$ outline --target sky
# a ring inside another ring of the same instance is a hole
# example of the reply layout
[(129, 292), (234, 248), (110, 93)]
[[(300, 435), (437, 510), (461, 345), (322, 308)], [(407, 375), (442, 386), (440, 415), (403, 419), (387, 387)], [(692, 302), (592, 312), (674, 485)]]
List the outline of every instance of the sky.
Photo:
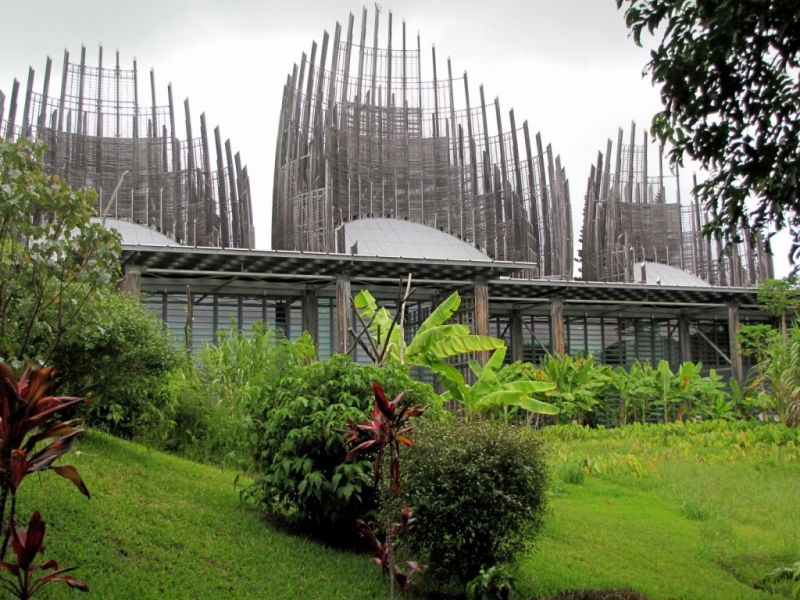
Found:
[[(270, 249), (271, 208), (275, 145), (283, 86), (293, 66), (327, 30), (332, 37), (337, 20), (345, 28), (350, 11), (355, 14), (358, 29), (363, 4), (338, 0), (312, 0), (279, 3), (272, 0), (140, 0), (133, 2), (114, 0), (29, 0), (4, 3), (3, 14), (6, 26), (0, 40), (0, 89), (9, 95), (15, 76), (24, 85), (31, 65), (38, 75), (34, 89), (39, 90), (47, 55), (52, 56), (56, 73), (66, 48), (74, 58), (85, 44), (88, 64), (96, 65), (99, 44), (108, 58), (117, 49), (125, 69), (136, 59), (140, 76), (140, 97), (149, 97), (148, 71), (154, 67), (159, 105), (166, 104), (166, 86), (171, 81), (176, 103), (188, 96), (195, 121), (203, 111), (211, 128), (218, 124), (224, 139), (230, 138), (233, 149), (240, 152), (250, 176), (258, 248)], [(404, 19), (410, 35), (421, 34), (423, 56), (428, 56), (433, 43), (441, 66), (449, 55), (455, 74), (468, 70), (471, 89), (483, 84), (488, 98), (499, 97), (504, 113), (513, 108), (519, 123), (523, 120), (560, 154), (570, 182), (576, 249), (583, 212), (583, 197), (591, 165), (610, 137), (615, 141), (619, 126), (629, 133), (631, 120), (641, 132), (661, 107), (658, 89), (641, 74), (650, 52), (633, 44), (614, 0), (406, 0), (381, 5), (383, 24), (390, 10), (396, 23)], [(781, 235), (773, 245), (777, 276), (788, 274), (788, 237)], [(372, 19), (374, 4), (367, 4)]]

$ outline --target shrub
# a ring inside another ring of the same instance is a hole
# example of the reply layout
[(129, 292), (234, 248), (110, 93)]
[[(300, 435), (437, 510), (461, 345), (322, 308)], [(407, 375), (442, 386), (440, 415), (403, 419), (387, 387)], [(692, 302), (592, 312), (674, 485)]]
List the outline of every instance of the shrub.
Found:
[(356, 364), (347, 355), (336, 355), (330, 359), (285, 370), (280, 378), (268, 387), (267, 393), (250, 411), (255, 467), (261, 474), (245, 494), (266, 506), (280, 506), (293, 510), (296, 518), (304, 524), (326, 528), (328, 533), (345, 534), (355, 532), (355, 520), (375, 508), (371, 457), (366, 455), (351, 463), (345, 463), (345, 436), (337, 430), (349, 419), (359, 423), (368, 415), (373, 402), (373, 381), (378, 381), (391, 398), (403, 390), (411, 390), (406, 396), (420, 405), (433, 402), (433, 390), (427, 385), (413, 381), (401, 365), (392, 364), (380, 369)]
[(163, 449), (181, 454), (202, 462), (227, 463), (246, 469), (249, 465), (248, 416), (250, 408), (261, 406), (272, 384), (284, 373), (310, 360), (317, 353), (312, 340), (306, 333), (293, 343), (284, 338), (275, 341), (273, 333), (263, 321), (256, 322), (248, 334), (234, 328), (218, 332), (219, 344), (206, 344), (193, 361), (169, 374), (166, 384), (170, 408), (171, 427), (163, 439), (153, 440)]
[(165, 375), (184, 360), (161, 320), (144, 308), (136, 299), (119, 292), (103, 295), (83, 316), (82, 336), (71, 338), (56, 349), (52, 360), (60, 366), (57, 390), (64, 394), (89, 397), (91, 402), (81, 408), (81, 415), (87, 424), (116, 435), (131, 438), (141, 435), (152, 438), (165, 433), (169, 426), (169, 406), (163, 392)]
[(545, 507), (546, 462), (541, 443), (533, 430), (486, 422), (428, 422), (415, 436), (416, 447), (407, 451), (405, 459), (405, 488), (408, 503), (416, 508), (416, 527), (411, 540), (412, 548), (422, 563), (428, 565), (427, 575), (436, 582), (465, 584), (479, 575), (480, 571), (512, 560), (526, 548), (526, 543), (539, 528)]

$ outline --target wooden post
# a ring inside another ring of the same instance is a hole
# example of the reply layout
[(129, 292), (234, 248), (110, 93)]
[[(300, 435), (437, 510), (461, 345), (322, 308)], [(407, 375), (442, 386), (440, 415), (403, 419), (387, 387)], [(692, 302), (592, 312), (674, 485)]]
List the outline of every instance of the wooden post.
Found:
[(554, 353), (565, 354), (565, 342), (563, 312), (563, 299), (559, 297), (552, 297), (551, 302), (551, 345)]
[(689, 320), (685, 315), (681, 314), (679, 317), (679, 341), (681, 362), (692, 362), (691, 341), (689, 327)]
[(336, 276), (336, 297), (337, 319), (337, 353), (346, 353), (350, 324), (350, 297), (351, 295), (349, 274), (340, 274)]
[(728, 328), (730, 356), (732, 376), (737, 382), (742, 383), (744, 379), (742, 358), (736, 337), (739, 331), (740, 322), (739, 319), (739, 303), (731, 302), (727, 303), (728, 313)]
[(310, 334), (316, 345), (318, 336), (318, 322), (317, 317), (318, 309), (318, 305), (316, 292), (312, 289), (307, 288), (304, 292), (302, 300), (302, 329)]
[(141, 292), (141, 275), (144, 271), (143, 267), (135, 265), (125, 265), (124, 282), (124, 289), (126, 294), (133, 296), (139, 296)]
[(511, 338), (511, 357), (512, 361), (524, 361), (523, 338), (523, 328), (522, 319), (519, 310), (512, 310), (510, 318), (510, 322), (509, 326)]
[[(474, 283), (474, 299), (475, 321), (474, 326), (476, 335), (489, 336), (489, 317), (488, 294), (488, 286), (485, 278), (477, 278)], [(489, 360), (489, 353), (484, 351), (479, 353), (478, 360), (483, 365)]]

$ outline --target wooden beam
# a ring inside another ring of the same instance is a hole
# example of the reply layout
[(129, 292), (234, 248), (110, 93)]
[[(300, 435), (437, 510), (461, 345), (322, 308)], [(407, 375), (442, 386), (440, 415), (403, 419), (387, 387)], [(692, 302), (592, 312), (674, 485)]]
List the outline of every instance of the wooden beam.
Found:
[(681, 362), (692, 362), (691, 342), (689, 326), (689, 320), (685, 315), (680, 314), (678, 323), (679, 327), (678, 331), (679, 337), (680, 352)]
[(510, 317), (509, 327), (511, 336), (511, 343), (510, 348), (512, 361), (524, 361), (523, 330), (522, 319), (519, 310), (512, 310)]
[(739, 309), (738, 303), (727, 303), (728, 315), (729, 353), (731, 364), (732, 376), (738, 383), (743, 383), (744, 379), (743, 364), (739, 345), (736, 338), (740, 328)]
[[(477, 278), (474, 283), (474, 299), (475, 321), (475, 335), (489, 336), (489, 314), (488, 285), (486, 279), (482, 278)], [(483, 366), (489, 360), (489, 353), (485, 351), (479, 353), (479, 361)]]
[(336, 297), (337, 331), (337, 353), (346, 353), (350, 326), (350, 299), (351, 295), (349, 274), (338, 274), (336, 277)]
[(563, 299), (559, 297), (553, 297), (550, 304), (551, 330), (551, 346), (554, 353), (565, 354), (565, 339), (563, 313)]
[(136, 265), (125, 265), (124, 282), (124, 289), (126, 294), (129, 295), (138, 297), (141, 293), (141, 276), (144, 269), (143, 267)]
[(315, 344), (318, 342), (318, 304), (317, 295), (314, 289), (310, 288), (305, 288), (302, 300), (302, 329), (310, 334)]

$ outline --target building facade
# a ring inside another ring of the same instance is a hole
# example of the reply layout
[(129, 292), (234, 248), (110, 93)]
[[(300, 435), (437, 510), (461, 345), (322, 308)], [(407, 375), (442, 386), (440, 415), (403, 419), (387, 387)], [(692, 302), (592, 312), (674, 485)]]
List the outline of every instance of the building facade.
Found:
[(30, 68), (25, 89), (15, 80), (9, 96), (0, 91), (0, 136), (12, 140), (22, 136), (42, 139), (49, 147), (44, 166), (47, 172), (60, 176), (76, 189), (95, 188), (98, 193), (97, 214), (153, 228), (179, 243), (194, 246), (253, 248), (255, 244), (249, 176), (238, 152), (234, 154), (229, 139), (223, 145), (219, 127), (213, 131), (215, 160), (211, 150), (209, 131), (204, 114), (200, 115), (198, 127), (191, 117), (189, 99), (184, 100), (182, 112), (173, 100), (172, 85), (167, 85), (167, 103), (157, 99), (154, 70), (149, 71), (150, 96), (140, 96), (139, 73), (135, 59), (131, 69), (121, 67), (118, 51), (109, 63), (100, 46), (96, 66), (88, 64), (85, 46), (76, 61), (65, 51), (60, 80), (52, 77), (53, 62), (48, 56), (39, 92), (35, 91), (35, 71)]
[(513, 109), (505, 115), (497, 98), (487, 100), (483, 87), (470, 87), (467, 73), (454, 74), (450, 58), (443, 64), (437, 62), (435, 47), (425, 57), (420, 40), (407, 37), (405, 21), (398, 27), (390, 13), (384, 22), (378, 8), (371, 20), (365, 7), (358, 30), (351, 13), (345, 30), (337, 22), (332, 41), (327, 31), (289, 75), (284, 88), (275, 161), (272, 231), (272, 248), (279, 250), (349, 253), (340, 234), (344, 224), (360, 219), (378, 217), (410, 221), (443, 231), (481, 250), (490, 259), (532, 263), (532, 276), (568, 279), (572, 276), (573, 256), (569, 188), (564, 168), (550, 145), (544, 146), (540, 134), (533, 135), (526, 120), (518, 126)]
[[(623, 129), (619, 130), (616, 146), (608, 139), (605, 154), (598, 152), (597, 163), (591, 167), (585, 200), (581, 250), (582, 278), (590, 281), (629, 282), (636, 280), (635, 265), (647, 262), (671, 266), (691, 274), (713, 285), (743, 287), (754, 286), (773, 276), (772, 258), (766, 250), (763, 235), (758, 231), (752, 237), (749, 230), (743, 231), (741, 243), (729, 243), (723, 239), (710, 239), (701, 234), (709, 222), (709, 214), (699, 206), (693, 197), (681, 198), (680, 168), (676, 166), (673, 172), (664, 172), (663, 147), (652, 147), (645, 129), (641, 143), (636, 142), (636, 124), (631, 124), (629, 143), (625, 144)], [(698, 184), (694, 177), (692, 189)], [(657, 165), (657, 174), (651, 174)]]

